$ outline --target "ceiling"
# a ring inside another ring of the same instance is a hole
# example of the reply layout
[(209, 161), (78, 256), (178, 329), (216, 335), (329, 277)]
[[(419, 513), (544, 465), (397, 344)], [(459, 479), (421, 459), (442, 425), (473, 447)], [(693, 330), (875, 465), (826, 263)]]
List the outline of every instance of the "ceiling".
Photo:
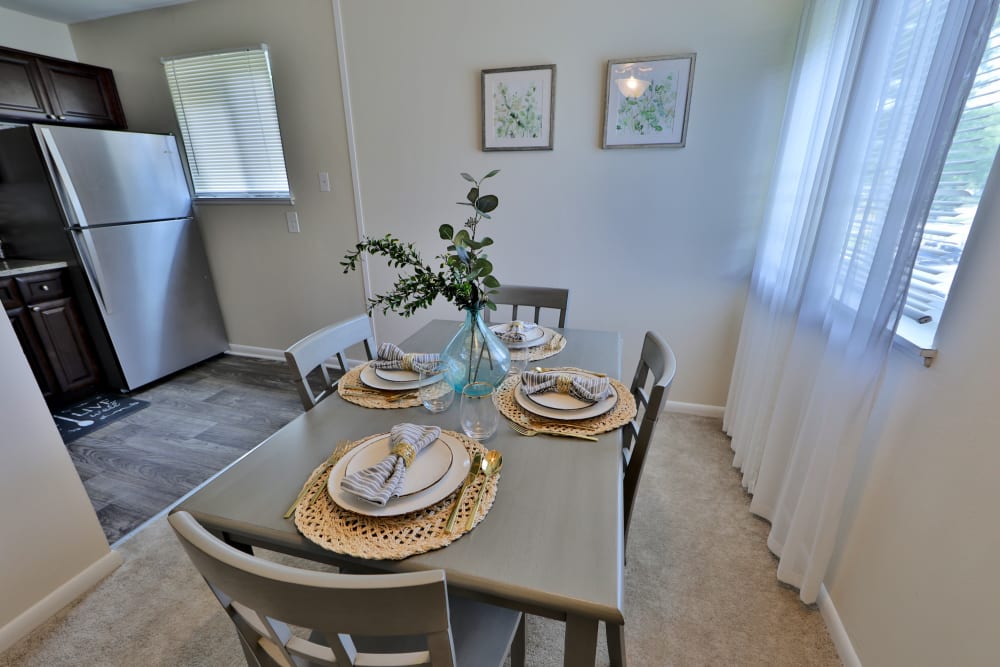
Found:
[(25, 0), (0, 0), (0, 6), (12, 10), (57, 22), (69, 24), (176, 4), (181, 4), (192, 0)]

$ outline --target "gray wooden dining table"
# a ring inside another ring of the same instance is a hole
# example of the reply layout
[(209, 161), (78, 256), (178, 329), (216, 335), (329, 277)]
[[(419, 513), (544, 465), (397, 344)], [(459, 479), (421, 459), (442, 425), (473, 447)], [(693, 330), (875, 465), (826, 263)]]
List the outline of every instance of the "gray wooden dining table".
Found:
[[(398, 560), (364, 560), (322, 549), (301, 535), (291, 519), (281, 518), (314, 468), (328, 457), (338, 441), (385, 432), (400, 421), (434, 425), (459, 432), (459, 399), (446, 411), (433, 415), (421, 407), (371, 410), (333, 396), (292, 421), (193, 493), (174, 509), (190, 512), (201, 524), (230, 543), (245, 549), (259, 547), (321, 562), (393, 572), (444, 569), (451, 592), (565, 622), (564, 665), (576, 667), (595, 664), (599, 622), (622, 626), (623, 560), (622, 466), (620, 429), (600, 436), (598, 442), (542, 435), (526, 438), (509, 429), (501, 416), (498, 432), (483, 444), (503, 453), (503, 467), (494, 506), (476, 528), (444, 548)], [(567, 344), (559, 354), (536, 364), (580, 367), (620, 378), (622, 347), (619, 333), (562, 328)], [(402, 350), (419, 352), (442, 349), (459, 326), (458, 322), (433, 320), (401, 344)]]

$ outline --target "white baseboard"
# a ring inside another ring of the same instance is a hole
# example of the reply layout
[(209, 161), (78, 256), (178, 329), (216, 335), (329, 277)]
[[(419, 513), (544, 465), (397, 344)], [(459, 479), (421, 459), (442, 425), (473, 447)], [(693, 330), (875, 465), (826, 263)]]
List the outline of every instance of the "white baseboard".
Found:
[(862, 663), (857, 655), (846, 629), (843, 625), (829, 593), (824, 584), (821, 584), (817, 604), (844, 667), (862, 667)]
[(0, 653), (6, 650), (72, 602), (96, 585), (124, 562), (123, 556), (118, 551), (111, 551), (8, 623), (0, 628)]
[(724, 407), (702, 404), (673, 401), (667, 400), (664, 406), (664, 411), (718, 418), (722, 419), (724, 412)]
[(284, 350), (235, 344), (230, 344), (227, 354), (232, 354), (230, 355), (285, 361)]

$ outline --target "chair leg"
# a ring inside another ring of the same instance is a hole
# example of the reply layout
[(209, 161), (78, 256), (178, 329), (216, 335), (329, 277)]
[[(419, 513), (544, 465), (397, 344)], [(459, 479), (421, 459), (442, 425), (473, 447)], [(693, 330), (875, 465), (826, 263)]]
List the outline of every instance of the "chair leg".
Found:
[(522, 613), (520, 621), (510, 648), (511, 667), (525, 667), (526, 663), (526, 615)]
[(625, 638), (624, 629), (624, 625), (617, 625), (606, 623), (606, 636), (611, 667), (626, 667)]

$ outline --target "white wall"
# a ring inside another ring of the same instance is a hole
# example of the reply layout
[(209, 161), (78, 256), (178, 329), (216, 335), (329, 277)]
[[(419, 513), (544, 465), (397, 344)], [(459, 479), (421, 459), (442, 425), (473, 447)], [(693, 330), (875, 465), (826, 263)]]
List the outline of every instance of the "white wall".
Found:
[[(466, 210), (455, 205), (468, 189), (458, 172), (466, 171), (478, 177), (494, 167), (503, 170), (488, 186), (502, 200), (498, 211), (479, 229), (497, 241), (490, 254), (501, 282), (571, 287), (570, 327), (622, 330), (625, 347), (624, 374), (630, 378), (645, 329), (657, 329), (676, 350), (679, 368), (671, 399), (719, 406), (725, 402), (757, 229), (775, 148), (802, 1), (798, 0), (669, 3), (633, 0), (615, 3), (518, 0), (501, 4), (463, 0), (417, 3), (398, 0), (342, 0), (345, 40), (366, 230), (371, 237), (391, 233), (416, 242), (427, 260), (444, 250), (436, 230), (441, 223), (462, 224)], [(692, 51), (698, 53), (686, 148), (605, 151), (600, 148), (606, 60)], [(556, 63), (555, 148), (550, 152), (480, 152), (480, 69)], [(376, 321), (381, 337), (398, 340), (431, 317), (422, 313), (408, 321), (395, 316)], [(373, 282), (377, 291), (388, 288), (395, 273), (372, 261)], [(434, 308), (434, 316), (456, 318), (455, 309), (447, 305)]]
[(1000, 553), (1000, 484), (997, 477), (1000, 470), (1000, 410), (997, 406), (1000, 353), (996, 338), (1000, 325), (1000, 301), (995, 297), (1000, 271), (1000, 168), (997, 164), (969, 243), (939, 333), (940, 356), (928, 370), (909, 357), (894, 353), (876, 413), (886, 416), (870, 456), (863, 457), (857, 475), (856, 519), (846, 529), (827, 580), (830, 594), (863, 665), (881, 665), (986, 667), (1000, 663), (1000, 581), (996, 574)]
[(107, 556), (110, 551), (94, 511), (46, 406), (7, 317), (0, 318), (0, 462), (0, 573), (0, 651), (75, 596), (69, 595), (54, 603), (43, 614), (33, 615), (30, 610), (48, 596), (52, 595)]
[[(176, 122), (160, 60), (165, 56), (265, 43), (270, 45), (276, 97), (291, 187), (296, 197), (296, 205), (203, 205), (198, 212), (231, 344), (281, 349), (321, 326), (359, 313), (365, 308), (360, 276), (342, 276), (336, 264), (342, 249), (352, 246), (357, 239), (332, 12), (329, 0), (297, 0), (288, 3), (265, 0), (206, 0), (187, 4), (72, 25), (70, 29), (80, 60), (113, 68), (130, 129), (141, 131), (176, 131)], [(285, 212), (293, 210), (299, 213), (301, 234), (287, 233)], [(319, 192), (318, 172), (329, 171), (333, 186), (330, 193)]]
[(76, 56), (67, 25), (39, 18), (0, 7), (0, 45), (11, 48), (76, 61)]

